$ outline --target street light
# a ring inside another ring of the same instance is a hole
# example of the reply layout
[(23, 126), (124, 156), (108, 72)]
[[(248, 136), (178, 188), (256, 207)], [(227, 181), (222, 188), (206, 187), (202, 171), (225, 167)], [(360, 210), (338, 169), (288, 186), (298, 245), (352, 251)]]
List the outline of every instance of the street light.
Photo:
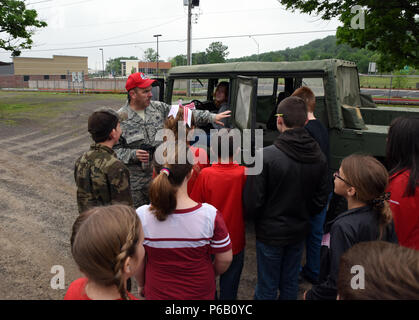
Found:
[(104, 79), (104, 72), (105, 74), (104, 65), (104, 61), (103, 52), (103, 48), (100, 48), (98, 49), (102, 51), (102, 67), (103, 73), (102, 71), (102, 76)]
[(250, 38), (256, 43), (258, 50), (257, 48), (258, 52), (257, 57), (257, 61), (259, 61), (259, 44), (253, 37), (249, 35), (249, 39)]
[(157, 76), (159, 73), (159, 55), (158, 42), (158, 38), (163, 35), (159, 34), (155, 34), (157, 35), (153, 35), (153, 37), (156, 37), (157, 41)]

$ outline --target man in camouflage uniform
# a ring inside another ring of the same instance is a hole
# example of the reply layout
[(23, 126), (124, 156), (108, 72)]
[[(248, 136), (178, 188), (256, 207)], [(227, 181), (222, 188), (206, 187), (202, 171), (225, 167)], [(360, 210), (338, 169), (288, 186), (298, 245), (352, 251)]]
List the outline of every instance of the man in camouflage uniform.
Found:
[(119, 203), (132, 206), (133, 204), (130, 188), (129, 172), (125, 165), (117, 158), (115, 152), (111, 149), (118, 141), (122, 132), (120, 125), (118, 114), (111, 109), (102, 109), (93, 113), (88, 120), (88, 130), (94, 141), (89, 150), (76, 160), (74, 174), (77, 187), (77, 200), (79, 212), (83, 212), (93, 207)]
[[(151, 101), (152, 95), (151, 89), (152, 85), (155, 80), (148, 79), (143, 73), (138, 72), (130, 75), (125, 86), (128, 93), (128, 101), (118, 112), (121, 118), (122, 138), (114, 148), (119, 159), (125, 163), (130, 171), (131, 187), (134, 204), (135, 208), (149, 203), (148, 190), (152, 175), (152, 169), (150, 165), (151, 149), (157, 147), (162, 141), (155, 141), (155, 137), (158, 130), (163, 129), (165, 121), (172, 106), (159, 101)], [(223, 124), (220, 120), (230, 116), (228, 111), (217, 114), (213, 114), (208, 111), (193, 110), (197, 126), (209, 123), (214, 123)]]

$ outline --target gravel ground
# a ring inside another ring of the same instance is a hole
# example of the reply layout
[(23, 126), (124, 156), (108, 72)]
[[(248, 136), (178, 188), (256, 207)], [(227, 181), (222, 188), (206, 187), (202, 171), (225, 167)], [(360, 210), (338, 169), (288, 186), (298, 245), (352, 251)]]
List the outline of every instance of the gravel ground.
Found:
[[(101, 106), (107, 106), (117, 110), (123, 103), (125, 98), (122, 94), (121, 97), (100, 97), (86, 101), (81, 100), (70, 110), (65, 111), (57, 117), (43, 122), (22, 118), (13, 125), (0, 121), (0, 196), (0, 276), (1, 282), (0, 299), (62, 299), (69, 284), (81, 275), (71, 257), (69, 240), (73, 223), (78, 214), (76, 200), (76, 190), (73, 178), (73, 168), (75, 159), (89, 148), (90, 140), (87, 131), (87, 117), (95, 109)], [(238, 299), (252, 299), (256, 280), (256, 266), (255, 243), (253, 227), (249, 222), (247, 226), (245, 260), (239, 291)], [(65, 289), (51, 289), (51, 280), (54, 276), (50, 269), (57, 264), (65, 269)], [(304, 282), (300, 287), (300, 299), (302, 291), (310, 286)]]

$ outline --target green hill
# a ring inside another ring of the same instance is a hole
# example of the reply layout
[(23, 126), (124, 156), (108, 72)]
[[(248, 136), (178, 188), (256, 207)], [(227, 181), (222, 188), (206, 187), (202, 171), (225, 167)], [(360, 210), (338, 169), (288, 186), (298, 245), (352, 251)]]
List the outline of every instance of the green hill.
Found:
[(259, 54), (259, 60), (257, 54), (253, 55), (234, 59), (228, 59), (227, 62), (252, 61), (269, 61), (273, 62), (280, 61), (295, 61), (310, 60), (334, 58), (352, 61), (357, 63), (359, 72), (367, 74), (369, 62), (373, 62), (378, 60), (379, 55), (375, 52), (364, 49), (351, 48), (348, 44), (336, 44), (336, 36), (329, 36), (325, 38), (315, 40), (305, 45), (294, 48), (288, 48), (284, 50), (267, 52)]

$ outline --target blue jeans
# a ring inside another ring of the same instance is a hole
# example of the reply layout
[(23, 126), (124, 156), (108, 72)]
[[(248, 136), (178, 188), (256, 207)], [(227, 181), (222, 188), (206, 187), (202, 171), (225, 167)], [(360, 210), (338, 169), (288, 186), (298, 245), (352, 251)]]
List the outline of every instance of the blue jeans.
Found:
[(278, 299), (278, 288), (280, 292), (279, 300), (297, 300), (299, 287), (298, 278), (304, 242), (303, 240), (295, 244), (279, 247), (266, 245), (259, 241), (256, 241), (257, 261), (257, 281), (254, 298), (256, 300), (274, 300)]
[(306, 239), (306, 263), (302, 270), (303, 275), (307, 278), (312, 282), (317, 283), (320, 271), (320, 256), (321, 244), (323, 233), (323, 228), (326, 216), (327, 208), (333, 193), (331, 193), (328, 198), (327, 204), (323, 210), (318, 214), (310, 217), (310, 232)]
[(231, 264), (228, 270), (220, 276), (220, 293), (219, 300), (237, 300), (237, 294), (241, 275), (244, 263), (244, 249), (240, 253), (233, 255), (233, 259)]

